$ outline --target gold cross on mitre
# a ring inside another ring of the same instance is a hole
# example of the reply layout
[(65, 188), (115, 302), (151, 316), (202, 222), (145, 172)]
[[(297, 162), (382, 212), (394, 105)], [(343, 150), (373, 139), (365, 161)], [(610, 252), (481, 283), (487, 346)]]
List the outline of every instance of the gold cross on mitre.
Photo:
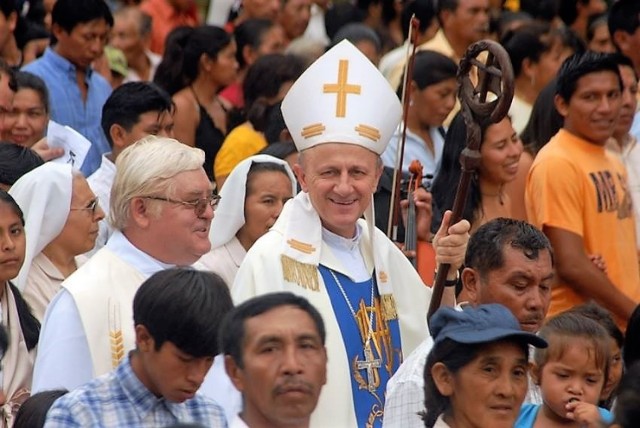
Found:
[(361, 85), (351, 84), (347, 83), (348, 79), (348, 73), (349, 61), (345, 59), (341, 59), (339, 62), (338, 75), (338, 82), (330, 84), (323, 84), (323, 93), (337, 93), (336, 108), (336, 117), (346, 117), (346, 109), (347, 95), (350, 94), (360, 95), (361, 91)]

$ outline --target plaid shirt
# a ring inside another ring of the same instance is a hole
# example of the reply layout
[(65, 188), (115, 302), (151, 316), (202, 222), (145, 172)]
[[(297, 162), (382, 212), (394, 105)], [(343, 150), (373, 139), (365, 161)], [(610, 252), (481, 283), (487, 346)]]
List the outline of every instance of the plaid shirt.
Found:
[(161, 427), (179, 423), (195, 423), (214, 428), (227, 426), (223, 410), (213, 401), (200, 395), (181, 403), (169, 402), (162, 398), (158, 398), (143, 385), (132, 370), (128, 355), (115, 370), (92, 381), (58, 399), (48, 412), (45, 426), (49, 428), (62, 427), (132, 427), (141, 428)]

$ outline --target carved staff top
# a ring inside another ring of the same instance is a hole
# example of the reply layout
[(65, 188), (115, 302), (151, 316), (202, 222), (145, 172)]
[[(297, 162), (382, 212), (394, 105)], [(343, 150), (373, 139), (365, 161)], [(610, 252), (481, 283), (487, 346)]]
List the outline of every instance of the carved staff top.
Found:
[[(514, 90), (514, 78), (512, 66), (507, 53), (498, 43), (488, 40), (482, 40), (471, 45), (460, 62), (457, 75), (458, 85), (458, 97), (461, 103), (461, 110), (467, 130), (467, 145), (461, 154), (460, 161), (462, 172), (455, 197), (450, 224), (453, 225), (461, 219), (473, 173), (478, 169), (481, 157), (480, 148), (482, 141), (482, 128), (502, 120), (508, 112), (513, 98)], [(432, 292), (432, 296), (428, 314), (428, 320), (440, 306), (445, 282), (450, 266), (446, 264), (440, 264), (437, 269), (437, 273)], [(477, 58), (481, 53), (487, 51), (486, 63)]]

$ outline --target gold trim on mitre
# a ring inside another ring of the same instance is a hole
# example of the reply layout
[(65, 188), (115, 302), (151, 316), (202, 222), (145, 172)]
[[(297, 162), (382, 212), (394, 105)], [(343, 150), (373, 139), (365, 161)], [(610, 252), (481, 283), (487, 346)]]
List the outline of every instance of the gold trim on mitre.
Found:
[(360, 124), (354, 128), (357, 133), (363, 137), (368, 138), (375, 142), (381, 139), (381, 133), (377, 128), (363, 124)]
[(320, 135), (326, 130), (326, 127), (321, 123), (315, 123), (310, 125), (303, 127), (300, 133), (303, 138), (309, 138)]
[(283, 254), (281, 257), (281, 262), (284, 280), (290, 282), (297, 284), (303, 288), (313, 291), (319, 291), (318, 267), (314, 265), (303, 263)]
[(348, 94), (361, 95), (361, 85), (348, 83), (348, 76), (349, 60), (345, 59), (339, 60), (338, 75), (338, 83), (328, 83), (323, 85), (323, 93), (328, 94), (334, 93), (337, 95), (336, 100), (336, 117), (342, 118), (346, 117), (347, 97)]
[(398, 319), (397, 312), (395, 301), (393, 294), (384, 294), (380, 296), (381, 307), (383, 318), (388, 321)]

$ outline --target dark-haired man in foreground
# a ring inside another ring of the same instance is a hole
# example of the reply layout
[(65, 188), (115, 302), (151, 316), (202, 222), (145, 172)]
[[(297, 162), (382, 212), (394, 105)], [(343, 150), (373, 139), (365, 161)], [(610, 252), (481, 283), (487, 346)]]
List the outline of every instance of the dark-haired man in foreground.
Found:
[(57, 400), (47, 414), (46, 427), (132, 426), (139, 427), (160, 427), (178, 423), (198, 423), (210, 427), (227, 427), (223, 411), (215, 402), (196, 393), (203, 381), (218, 351), (218, 328), (221, 320), (233, 306), (227, 286), (217, 274), (184, 268), (174, 268), (156, 273), (143, 283), (136, 293), (133, 303), (136, 348), (111, 372), (88, 383)]

